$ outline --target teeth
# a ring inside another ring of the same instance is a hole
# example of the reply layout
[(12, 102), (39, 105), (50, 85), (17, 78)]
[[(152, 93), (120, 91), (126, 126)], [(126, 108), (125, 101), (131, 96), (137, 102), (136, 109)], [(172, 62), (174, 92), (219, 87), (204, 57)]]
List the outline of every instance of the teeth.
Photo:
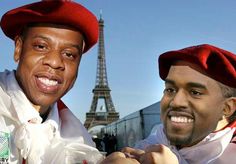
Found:
[(177, 116), (179, 117), (175, 116), (171, 116), (171, 121), (179, 123), (189, 123), (193, 122), (193, 119), (182, 116)]
[(59, 83), (55, 80), (50, 80), (47, 78), (40, 78), (42, 77), (38, 78), (39, 80), (40, 81), (44, 84), (48, 86), (54, 86), (58, 84)]

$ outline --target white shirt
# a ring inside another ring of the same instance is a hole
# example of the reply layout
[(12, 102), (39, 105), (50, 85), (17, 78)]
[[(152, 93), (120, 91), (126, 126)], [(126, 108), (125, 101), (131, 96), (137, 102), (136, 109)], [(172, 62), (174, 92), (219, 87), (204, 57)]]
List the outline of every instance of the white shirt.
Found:
[(96, 163), (103, 157), (95, 147), (95, 145), (87, 131), (82, 124), (65, 105), (62, 109), (58, 109), (58, 104), (56, 103), (51, 106), (51, 110), (46, 121), (42, 123), (42, 119), (39, 114), (34, 108), (29, 101), (19, 86), (15, 78), (14, 71), (6, 71), (0, 73), (0, 161), (3, 155), (7, 156), (7, 151), (10, 155), (6, 160), (10, 163), (17, 163), (21, 164), (24, 157), (28, 163), (32, 164), (49, 163), (56, 163), (60, 164), (76, 162), (85, 160), (89, 163)]

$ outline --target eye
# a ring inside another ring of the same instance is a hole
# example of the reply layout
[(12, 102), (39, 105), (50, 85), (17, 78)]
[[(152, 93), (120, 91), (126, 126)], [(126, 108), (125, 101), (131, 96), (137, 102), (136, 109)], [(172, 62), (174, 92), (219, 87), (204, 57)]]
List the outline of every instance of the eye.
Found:
[(78, 53), (69, 51), (64, 51), (62, 54), (64, 57), (70, 60), (74, 60), (79, 56)]
[(176, 89), (174, 88), (169, 87), (165, 88), (163, 93), (166, 94), (171, 95), (176, 93)]
[(199, 91), (195, 90), (190, 90), (190, 94), (194, 96), (199, 96), (203, 95), (203, 93)]
[(69, 58), (74, 58), (73, 54), (68, 52), (67, 53), (66, 51), (65, 56)]
[(47, 46), (44, 44), (35, 43), (33, 46), (34, 49), (38, 51), (42, 51), (47, 50)]

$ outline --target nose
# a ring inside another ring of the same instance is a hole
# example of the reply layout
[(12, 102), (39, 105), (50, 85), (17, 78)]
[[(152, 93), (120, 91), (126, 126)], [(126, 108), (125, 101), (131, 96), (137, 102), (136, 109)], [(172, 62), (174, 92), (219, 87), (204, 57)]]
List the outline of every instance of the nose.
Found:
[(187, 95), (184, 90), (180, 89), (181, 90), (178, 90), (174, 96), (172, 98), (170, 104), (171, 107), (176, 108), (183, 108), (187, 106), (188, 104), (188, 99)]
[(54, 69), (64, 70), (65, 66), (64, 65), (63, 59), (60, 53), (61, 52), (59, 52), (55, 50), (53, 51), (51, 51), (44, 55), (46, 56), (43, 59), (43, 63), (44, 65), (48, 65), (50, 67)]

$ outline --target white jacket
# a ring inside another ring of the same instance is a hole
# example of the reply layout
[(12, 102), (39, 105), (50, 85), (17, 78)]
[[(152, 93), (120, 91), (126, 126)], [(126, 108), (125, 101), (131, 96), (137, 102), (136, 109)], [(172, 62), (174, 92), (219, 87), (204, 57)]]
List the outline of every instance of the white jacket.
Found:
[(96, 163), (100, 160), (102, 156), (94, 146), (95, 145), (87, 131), (82, 124), (64, 104), (61, 100), (51, 106), (51, 110), (46, 121), (42, 123), (42, 119), (37, 111), (33, 107), (19, 86), (15, 78), (14, 71), (7, 71), (0, 73), (0, 163), (6, 161), (9, 163), (21, 164), (24, 158), (26, 159), (26, 163), (32, 164), (49, 163), (55, 163), (60, 164), (78, 162), (85, 160), (89, 163)]

